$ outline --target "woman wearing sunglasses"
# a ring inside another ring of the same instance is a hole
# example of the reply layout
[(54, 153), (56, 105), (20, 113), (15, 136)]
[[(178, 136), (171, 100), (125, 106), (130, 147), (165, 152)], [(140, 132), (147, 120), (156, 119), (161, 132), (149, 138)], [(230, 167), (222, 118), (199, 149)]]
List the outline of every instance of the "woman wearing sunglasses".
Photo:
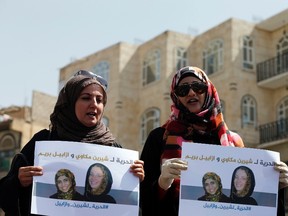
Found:
[[(34, 156), (35, 142), (42, 140), (51, 140), (72, 141), (90, 143), (115, 147), (121, 147), (117, 142), (107, 127), (101, 121), (107, 100), (106, 90), (107, 86), (107, 82), (102, 78), (88, 71), (82, 70), (75, 74), (65, 85), (60, 92), (53, 112), (50, 117), (51, 124), (50, 130), (44, 129), (37, 133), (33, 137), (24, 147), (21, 152), (27, 160), (27, 164), (22, 163), (22, 161), (17, 162), (11, 169), (15, 170), (16, 174), (12, 180), (5, 182), (7, 190), (7, 202), (2, 207), (6, 214), (15, 216), (20, 215), (30, 215), (32, 183), (33, 176), (41, 176), (45, 171), (42, 167), (34, 166)], [(130, 166), (130, 171), (142, 181), (144, 178), (143, 161), (137, 160)], [(20, 208), (18, 210), (18, 198)], [(10, 192), (15, 189), (15, 193)]]
[[(142, 216), (161, 215), (177, 216), (179, 207), (179, 197), (180, 175), (182, 171), (187, 169), (187, 165), (185, 161), (180, 160), (181, 156), (181, 139), (198, 143), (212, 144), (226, 146), (244, 147), (241, 137), (236, 133), (230, 131), (224, 121), (221, 111), (221, 106), (218, 94), (216, 89), (202, 69), (195, 67), (188, 66), (177, 71), (172, 80), (170, 95), (172, 100), (171, 115), (164, 125), (151, 131), (147, 139), (141, 154), (141, 158), (144, 162), (145, 179), (141, 184), (141, 200)], [(288, 174), (287, 166), (283, 163), (277, 169)], [(287, 177), (281, 181), (288, 185), (288, 179)]]

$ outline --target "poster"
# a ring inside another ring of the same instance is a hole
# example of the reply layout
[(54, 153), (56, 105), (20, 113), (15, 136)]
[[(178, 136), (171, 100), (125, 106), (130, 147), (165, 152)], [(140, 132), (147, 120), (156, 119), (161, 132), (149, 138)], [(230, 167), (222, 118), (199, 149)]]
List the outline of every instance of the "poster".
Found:
[[(277, 216), (277, 204), (279, 173), (273, 169), (274, 162), (280, 161), (280, 156), (278, 152), (259, 149), (246, 148), (224, 147), (216, 145), (200, 144), (185, 142), (182, 145), (182, 160), (188, 161), (188, 170), (182, 171), (181, 175), (179, 216), (190, 216), (192, 212), (198, 215), (213, 215), (224, 216), (245, 215), (253, 216), (257, 215), (266, 216)], [(220, 190), (217, 186), (222, 185), (222, 192), (224, 195), (219, 198)], [(233, 200), (230, 198), (233, 193)], [(219, 178), (221, 183), (219, 184)]]
[[(139, 178), (134, 176), (130, 171), (130, 166), (139, 156), (137, 151), (106, 146), (76, 142), (58, 141), (37, 141), (35, 148), (35, 157), (34, 162), (35, 166), (43, 166), (43, 176), (35, 177), (33, 179), (32, 200), (31, 213), (35, 214), (60, 216), (65, 215), (120, 215), (131, 216), (138, 215), (139, 207)], [(94, 194), (87, 196), (85, 187), (90, 189), (94, 188)], [(105, 178), (106, 181), (105, 186), (100, 186), (107, 189), (102, 189), (98, 186)], [(75, 191), (72, 193), (71, 185), (74, 185)], [(73, 179), (73, 175), (75, 181), (67, 181)], [(100, 194), (96, 194), (98, 189)]]

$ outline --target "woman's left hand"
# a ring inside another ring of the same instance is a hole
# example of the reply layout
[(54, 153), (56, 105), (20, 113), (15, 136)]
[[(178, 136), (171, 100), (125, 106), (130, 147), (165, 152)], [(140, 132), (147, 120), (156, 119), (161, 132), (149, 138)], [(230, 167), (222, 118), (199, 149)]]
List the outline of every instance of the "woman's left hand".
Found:
[(142, 182), (143, 181), (145, 176), (144, 167), (144, 161), (140, 160), (135, 160), (133, 164), (130, 166), (130, 170), (133, 174), (139, 178), (140, 182)]
[(279, 189), (281, 189), (287, 187), (288, 187), (288, 167), (284, 162), (280, 161), (281, 162), (276, 162), (274, 166), (274, 169), (280, 173), (279, 178)]

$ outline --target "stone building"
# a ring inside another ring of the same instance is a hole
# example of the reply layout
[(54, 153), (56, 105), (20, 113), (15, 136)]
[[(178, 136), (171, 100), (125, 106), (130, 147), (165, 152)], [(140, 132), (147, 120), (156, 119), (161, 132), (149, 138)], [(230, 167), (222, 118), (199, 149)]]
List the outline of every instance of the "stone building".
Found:
[(22, 149), (26, 143), (30, 140), (35, 133), (44, 128), (49, 128), (49, 117), (52, 110), (56, 101), (55, 97), (40, 92), (34, 91), (32, 101), (32, 107), (25, 106), (23, 107), (13, 106), (1, 109), (0, 110), (0, 178), (7, 173), (9, 168), (12, 157)]
[(177, 69), (185, 65), (194, 65), (204, 69), (217, 88), (223, 107), (225, 120), (230, 129), (239, 133), (243, 138), (246, 146), (250, 147), (270, 149), (281, 152), (281, 160), (288, 161), (287, 143), (288, 91), (288, 23), (288, 9), (260, 23), (255, 24), (232, 18), (197, 36), (188, 35), (171, 31), (167, 31), (140, 45), (133, 45), (121, 42), (71, 63), (60, 69), (60, 87), (78, 70), (83, 69), (89, 70), (106, 78), (109, 84), (108, 93), (108, 103), (104, 113), (105, 120), (114, 134), (124, 147), (141, 151), (149, 130), (157, 126), (162, 125), (169, 116), (171, 102), (169, 93), (171, 78)]
[[(168, 30), (139, 45), (133, 45), (124, 42), (120, 42), (69, 64), (60, 69), (59, 90), (78, 69), (84, 69), (92, 71), (108, 80), (108, 102), (106, 106), (103, 119), (120, 143), (126, 148), (141, 151), (146, 138), (150, 130), (165, 123), (170, 113), (171, 100), (169, 94), (171, 79), (176, 70), (185, 65), (193, 65), (204, 69), (218, 90), (222, 105), (225, 120), (230, 129), (239, 133), (242, 137), (247, 147), (267, 149), (280, 152), (282, 161), (288, 162), (288, 9), (256, 24), (233, 18), (229, 19), (199, 35), (193, 36)], [(14, 118), (10, 126), (11, 130), (17, 130), (19, 138), (14, 146), (16, 149), (26, 143), (34, 132), (44, 126), (48, 127), (49, 123), (48, 119), (56, 100), (52, 96), (48, 102), (40, 93), (35, 92), (33, 99), (33, 104), (30, 112), (32, 117), (20, 120), (23, 127), (15, 129), (18, 118)], [(3, 147), (0, 136), (0, 152)], [(0, 134), (3, 128), (0, 122)], [(3, 130), (7, 130), (7, 126)]]
[[(10, 167), (10, 164), (14, 155), (20, 151), (24, 146), (32, 137), (35, 133), (44, 128), (49, 128), (49, 116), (53, 109), (54, 105), (56, 101), (56, 98), (50, 95), (41, 92), (33, 91), (32, 102), (32, 107), (25, 106), (23, 107), (15, 106), (11, 106), (6, 108), (0, 109), (0, 178), (6, 175)], [(0, 207), (0, 216), (4, 215), (4, 214)]]
[(288, 26), (288, 8), (282, 12), (257, 24), (250, 23), (242, 20), (232, 18), (220, 24), (197, 36), (188, 35), (171, 31), (167, 31), (138, 46), (120, 42), (74, 62), (60, 69), (60, 87), (79, 69), (89, 70), (107, 79), (109, 84), (108, 95), (108, 103), (104, 113), (104, 120), (123, 146), (141, 152), (146, 138), (150, 130), (165, 123), (170, 113), (171, 102), (169, 93), (171, 78), (177, 69), (186, 65), (193, 65), (204, 69), (216, 87), (219, 93), (226, 122), (230, 129), (239, 133), (242, 137), (247, 147), (267, 149), (280, 152), (281, 160), (287, 162), (288, 158)]

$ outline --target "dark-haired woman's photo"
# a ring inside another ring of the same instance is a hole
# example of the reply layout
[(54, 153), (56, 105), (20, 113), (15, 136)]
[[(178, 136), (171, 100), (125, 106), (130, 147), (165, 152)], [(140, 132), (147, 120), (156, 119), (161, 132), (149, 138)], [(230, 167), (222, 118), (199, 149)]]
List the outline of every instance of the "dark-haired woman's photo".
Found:
[(88, 201), (97, 202), (112, 203), (116, 203), (115, 199), (110, 195), (108, 193), (110, 192), (113, 181), (113, 179), (110, 170), (104, 165), (99, 163), (95, 163), (90, 166), (87, 172), (85, 184), (85, 190), (84, 195), (86, 200)]
[(245, 166), (240, 166), (235, 169), (232, 176), (231, 187), (231, 192), (230, 196), (231, 200), (232, 203), (245, 204), (254, 205), (258, 205), (256, 200), (252, 197), (251, 196), (253, 193), (255, 185), (255, 178), (253, 173), (251, 169)]
[(216, 173), (212, 172), (208, 172), (206, 173), (205, 173), (202, 179), (202, 183), (204, 191), (205, 191), (205, 195), (202, 196), (197, 199), (203, 201), (224, 202), (230, 202), (230, 200), (222, 191), (222, 185), (221, 178)]
[(55, 175), (55, 183), (57, 190), (57, 192), (49, 197), (52, 198), (59, 199), (74, 200), (78, 200), (82, 201), (84, 200), (84, 196), (80, 194), (80, 193), (76, 191), (76, 183), (74, 174), (69, 170), (67, 169), (59, 169)]

